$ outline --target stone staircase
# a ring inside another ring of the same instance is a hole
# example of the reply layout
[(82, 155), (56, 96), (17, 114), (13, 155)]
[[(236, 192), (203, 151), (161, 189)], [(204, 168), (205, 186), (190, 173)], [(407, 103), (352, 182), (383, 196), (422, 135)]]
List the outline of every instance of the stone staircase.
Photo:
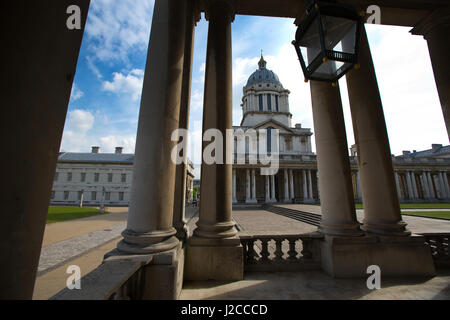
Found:
[(283, 216), (299, 221), (316, 226), (319, 226), (321, 221), (321, 215), (308, 212), (306, 212), (295, 210), (274, 205), (268, 205), (262, 208), (264, 210)]

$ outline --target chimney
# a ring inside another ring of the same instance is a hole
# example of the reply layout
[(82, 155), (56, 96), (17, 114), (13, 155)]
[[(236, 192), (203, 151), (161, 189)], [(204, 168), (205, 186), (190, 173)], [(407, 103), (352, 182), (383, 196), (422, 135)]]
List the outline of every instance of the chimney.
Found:
[(122, 154), (123, 150), (123, 147), (116, 147), (115, 152), (117, 154)]
[(93, 146), (92, 149), (92, 153), (97, 154), (99, 153), (100, 147), (96, 146)]
[(432, 144), (432, 150), (435, 151), (443, 146), (442, 144)]
[(401, 152), (404, 154), (402, 155), (407, 155), (411, 153), (409, 150)]

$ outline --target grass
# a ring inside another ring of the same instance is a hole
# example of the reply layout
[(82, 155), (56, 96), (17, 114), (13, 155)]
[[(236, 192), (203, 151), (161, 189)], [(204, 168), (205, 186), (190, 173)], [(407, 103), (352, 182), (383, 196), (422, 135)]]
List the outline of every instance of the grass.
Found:
[[(450, 209), (450, 203), (401, 203), (400, 205), (401, 209)], [(362, 209), (363, 207), (364, 206), (360, 203), (356, 203), (358, 204), (355, 204), (356, 209)]]
[(450, 211), (431, 211), (433, 212), (427, 211), (405, 211), (407, 212), (402, 212), (402, 215), (422, 216), (428, 217), (432, 217), (437, 218), (446, 219), (450, 220)]
[[(100, 215), (100, 210), (96, 208), (88, 208), (82, 207), (84, 208), (74, 207), (58, 207), (50, 206), (49, 209), (47, 219), (47, 224), (78, 219), (98, 215)], [(107, 212), (103, 213), (107, 215)]]

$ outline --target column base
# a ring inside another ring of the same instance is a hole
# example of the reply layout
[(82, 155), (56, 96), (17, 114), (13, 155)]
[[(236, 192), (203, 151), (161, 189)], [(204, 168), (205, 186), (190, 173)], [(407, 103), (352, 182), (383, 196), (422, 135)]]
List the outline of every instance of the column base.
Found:
[(338, 225), (330, 224), (325, 222), (321, 222), (320, 226), (318, 227), (318, 231), (325, 235), (330, 236), (353, 237), (360, 237), (364, 235), (364, 232), (360, 229), (360, 225), (359, 223), (355, 223), (346, 225), (342, 224), (336, 224)]
[(276, 203), (277, 200), (275, 199), (266, 199), (265, 202), (268, 203)]
[(177, 231), (173, 228), (166, 231), (158, 231), (142, 234), (144, 233), (135, 233), (129, 230), (125, 230), (121, 235), (125, 238), (117, 244), (117, 248), (120, 252), (130, 254), (150, 254), (163, 252), (168, 251), (174, 248), (179, 244), (179, 240), (174, 236)]
[(246, 199), (245, 202), (247, 204), (256, 204), (257, 202), (257, 200), (255, 199)]
[(236, 281), (243, 280), (244, 269), (243, 250), (239, 237), (235, 237), (226, 239), (207, 239), (194, 236), (188, 240), (186, 256), (185, 275), (185, 280), (206, 280), (229, 281)]
[(407, 237), (368, 236), (355, 238), (351, 237), (341, 237), (325, 236), (325, 239), (321, 241), (321, 259), (322, 269), (331, 276), (337, 278), (349, 278), (368, 277), (367, 268), (372, 265), (380, 266), (381, 276), (434, 276), (436, 272), (430, 249), (425, 243), (425, 238), (422, 236), (415, 235)]
[(236, 198), (233, 198), (232, 201), (233, 204), (237, 204), (238, 202)]
[(177, 246), (171, 250), (159, 253), (147, 255), (130, 255), (124, 254), (116, 249), (106, 254), (103, 263), (126, 260), (127, 261), (133, 260), (140, 261), (145, 260), (150, 262), (142, 267), (141, 283), (133, 287), (132, 298), (135, 300), (177, 300), (181, 293), (184, 273), (185, 255), (185, 249), (179, 241)]
[(393, 236), (407, 236), (411, 235), (411, 232), (406, 228), (407, 224), (403, 221), (399, 221), (398, 223), (394, 224), (382, 224), (370, 223), (364, 222), (364, 224), (360, 228), (370, 234), (378, 235)]

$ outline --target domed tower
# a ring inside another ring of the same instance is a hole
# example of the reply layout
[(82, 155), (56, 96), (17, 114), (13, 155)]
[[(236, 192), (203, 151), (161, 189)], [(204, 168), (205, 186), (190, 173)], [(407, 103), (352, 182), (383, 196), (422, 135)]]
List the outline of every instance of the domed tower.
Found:
[(284, 89), (277, 75), (272, 71), (266, 68), (267, 63), (261, 54), (261, 58), (258, 64), (259, 68), (250, 76), (246, 85), (243, 89), (243, 96), (242, 100), (243, 116), (241, 126), (252, 127), (258, 124), (271, 119), (275, 120), (290, 128), (291, 124), (292, 114), (290, 114), (288, 97), (291, 91)]

